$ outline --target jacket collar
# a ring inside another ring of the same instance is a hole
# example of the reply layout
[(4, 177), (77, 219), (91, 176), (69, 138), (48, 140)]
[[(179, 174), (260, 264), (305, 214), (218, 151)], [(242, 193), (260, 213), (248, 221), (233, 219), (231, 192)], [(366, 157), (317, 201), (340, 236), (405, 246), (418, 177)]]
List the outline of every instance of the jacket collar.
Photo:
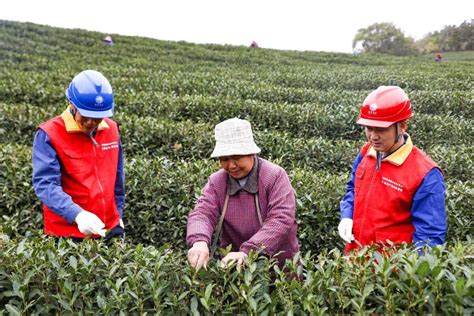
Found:
[[(70, 107), (68, 106), (65, 111), (61, 114), (61, 118), (62, 118), (65, 124), (66, 131), (69, 133), (82, 132), (74, 119), (74, 118), (70, 112)], [(102, 120), (100, 124), (98, 126), (97, 130), (107, 129), (110, 128), (106, 121)]]
[[(405, 139), (405, 143), (399, 148), (388, 156), (382, 159), (384, 160), (381, 161), (386, 161), (398, 166), (403, 164), (411, 152), (413, 148), (413, 144), (411, 140), (411, 137), (407, 134), (402, 135)], [(373, 148), (372, 146), (371, 146), (368, 152), (368, 156), (376, 157), (376, 152)]]
[(255, 156), (254, 160), (254, 164), (252, 168), (252, 169), (247, 177), (248, 177), (247, 181), (244, 187), (241, 187), (238, 180), (235, 179), (230, 176), (228, 176), (228, 180), (227, 193), (230, 195), (235, 195), (239, 190), (243, 190), (249, 192), (247, 193), (256, 194), (258, 191), (258, 181), (259, 159)]

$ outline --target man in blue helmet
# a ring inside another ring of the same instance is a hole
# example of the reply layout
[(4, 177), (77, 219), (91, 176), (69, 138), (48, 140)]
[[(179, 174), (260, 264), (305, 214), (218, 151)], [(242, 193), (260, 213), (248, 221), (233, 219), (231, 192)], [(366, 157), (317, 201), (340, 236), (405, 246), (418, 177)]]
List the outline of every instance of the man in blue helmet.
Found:
[(72, 237), (81, 239), (87, 236), (111, 238), (124, 235), (123, 206), (125, 201), (123, 159), (122, 147), (117, 123), (108, 118), (113, 115), (114, 99), (112, 88), (107, 79), (99, 71), (85, 70), (74, 77), (66, 91), (68, 106), (63, 113), (39, 125), (34, 141), (32, 157), (33, 165), (33, 184), (36, 194), (43, 203), (44, 221), (44, 230), (46, 235)]

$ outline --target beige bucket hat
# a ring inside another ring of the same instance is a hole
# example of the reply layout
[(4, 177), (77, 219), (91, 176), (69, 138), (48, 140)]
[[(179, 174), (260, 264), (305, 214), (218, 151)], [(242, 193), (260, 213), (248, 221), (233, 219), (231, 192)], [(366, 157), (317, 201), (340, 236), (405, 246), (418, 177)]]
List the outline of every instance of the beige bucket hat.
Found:
[(262, 150), (255, 144), (251, 127), (251, 125), (248, 121), (237, 118), (233, 118), (223, 121), (215, 126), (215, 135), (216, 145), (210, 157), (218, 157), (236, 155), (242, 155), (257, 154)]

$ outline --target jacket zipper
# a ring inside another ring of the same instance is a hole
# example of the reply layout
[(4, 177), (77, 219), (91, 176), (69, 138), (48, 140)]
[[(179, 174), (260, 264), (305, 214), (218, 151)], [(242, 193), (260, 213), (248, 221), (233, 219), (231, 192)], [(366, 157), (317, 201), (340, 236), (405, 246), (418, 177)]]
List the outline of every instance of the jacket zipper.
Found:
[(99, 145), (92, 135), (89, 135), (91, 140), (92, 140), (93, 145), (94, 159), (94, 167), (98, 184), (99, 188), (101, 192), (101, 199), (103, 207), (102, 214), (102, 218), (105, 225), (106, 223), (106, 205), (104, 195), (104, 190), (102, 185), (100, 181), (97, 163), (97, 154), (96, 149)]
[[(370, 198), (372, 195), (374, 187), (374, 180), (378, 171), (376, 170), (374, 170), (372, 176), (370, 180), (370, 188), (368, 192), (367, 193), (366, 201), (370, 201)], [(362, 232), (366, 218), (367, 214), (367, 210), (369, 206), (369, 204), (368, 203), (364, 203), (365, 205), (364, 209), (363, 216), (359, 230), (359, 236), (362, 236)]]

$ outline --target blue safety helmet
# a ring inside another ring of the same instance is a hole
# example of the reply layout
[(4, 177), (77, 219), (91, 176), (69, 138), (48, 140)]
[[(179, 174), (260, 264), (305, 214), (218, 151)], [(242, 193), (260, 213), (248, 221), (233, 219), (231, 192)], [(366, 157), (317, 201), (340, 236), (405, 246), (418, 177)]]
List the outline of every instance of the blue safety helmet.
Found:
[(77, 109), (82, 116), (92, 118), (99, 118), (110, 117), (113, 115), (114, 103), (114, 98), (112, 88), (109, 82), (100, 72), (92, 70), (84, 70), (73, 78), (66, 91), (66, 95), (68, 99)]

